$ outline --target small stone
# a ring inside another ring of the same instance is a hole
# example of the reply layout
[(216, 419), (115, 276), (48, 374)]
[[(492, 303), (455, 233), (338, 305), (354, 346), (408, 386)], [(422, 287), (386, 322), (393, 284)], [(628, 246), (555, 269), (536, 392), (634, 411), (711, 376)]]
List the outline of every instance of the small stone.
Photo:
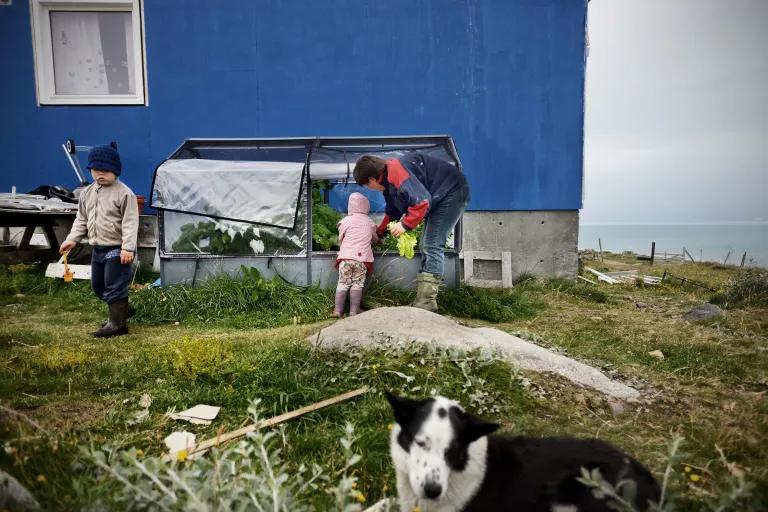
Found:
[(589, 320), (596, 321), (603, 321), (603, 318), (598, 316), (594, 316), (589, 318), (591, 319)]
[(710, 319), (719, 317), (724, 314), (722, 309), (716, 305), (707, 303), (696, 306), (688, 312), (683, 315), (683, 319), (690, 322)]
[(25, 296), (24, 294), (20, 293), (16, 293), (15, 296), (17, 298), (24, 298)]
[(181, 324), (180, 323), (179, 321), (175, 321), (174, 324), (175, 325), (177, 326)]
[(665, 358), (664, 353), (660, 350), (655, 350), (648, 352), (648, 355), (657, 359), (662, 360)]
[(645, 303), (640, 301), (636, 301), (635, 304), (636, 308), (640, 309), (644, 309), (648, 307), (649, 306)]
[(608, 404), (614, 417), (619, 416), (624, 413), (625, 409), (625, 405), (622, 401), (614, 400), (608, 400)]
[(3, 509), (12, 510), (40, 510), (41, 508), (33, 495), (20, 483), (14, 477), (0, 469), (0, 497), (2, 497), (2, 503)]

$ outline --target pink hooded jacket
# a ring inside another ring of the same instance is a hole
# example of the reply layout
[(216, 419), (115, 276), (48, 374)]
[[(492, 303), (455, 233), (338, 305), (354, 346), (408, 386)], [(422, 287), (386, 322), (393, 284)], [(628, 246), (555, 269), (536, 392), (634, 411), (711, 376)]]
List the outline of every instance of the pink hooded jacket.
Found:
[(337, 262), (344, 260), (354, 260), (370, 264), (374, 260), (371, 244), (379, 240), (376, 235), (376, 225), (368, 215), (370, 207), (368, 199), (362, 194), (355, 192), (350, 195), (348, 205), (348, 215), (338, 223), (340, 249), (337, 256)]

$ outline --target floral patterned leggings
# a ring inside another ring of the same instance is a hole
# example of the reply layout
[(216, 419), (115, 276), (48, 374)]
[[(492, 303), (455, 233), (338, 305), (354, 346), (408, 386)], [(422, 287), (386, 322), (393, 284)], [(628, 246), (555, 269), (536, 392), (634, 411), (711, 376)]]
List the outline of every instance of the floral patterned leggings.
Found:
[(339, 277), (337, 287), (337, 291), (345, 291), (350, 289), (361, 289), (364, 287), (367, 271), (365, 264), (361, 262), (353, 260), (345, 260), (340, 262), (339, 267)]

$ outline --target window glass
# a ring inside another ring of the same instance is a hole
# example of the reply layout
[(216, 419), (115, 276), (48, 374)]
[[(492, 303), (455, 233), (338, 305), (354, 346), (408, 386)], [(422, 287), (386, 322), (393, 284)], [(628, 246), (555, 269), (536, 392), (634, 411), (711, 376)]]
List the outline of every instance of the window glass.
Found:
[(136, 81), (134, 67), (134, 48), (131, 12), (50, 11), (51, 45), (52, 43), (55, 90), (56, 95), (91, 95), (136, 94)]

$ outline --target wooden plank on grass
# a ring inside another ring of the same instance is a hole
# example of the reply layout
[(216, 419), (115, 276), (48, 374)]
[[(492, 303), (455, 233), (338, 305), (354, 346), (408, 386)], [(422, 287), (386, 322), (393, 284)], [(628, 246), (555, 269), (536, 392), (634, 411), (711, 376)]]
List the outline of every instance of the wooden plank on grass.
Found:
[[(229, 441), (242, 437), (251, 432), (276, 425), (303, 415), (350, 399), (361, 395), (369, 391), (368, 385), (363, 387), (310, 405), (296, 410), (249, 425), (239, 429), (218, 435), (216, 437), (205, 440), (195, 446), (188, 454), (189, 457), (198, 456), (212, 447), (218, 446)], [(170, 460), (170, 455), (165, 455), (164, 460)]]
[(598, 283), (592, 280), (580, 275), (577, 275), (577, 279), (579, 279), (588, 283), (595, 285), (599, 284)]
[(609, 276), (603, 273), (589, 267), (584, 267), (584, 271), (585, 270), (597, 276), (599, 281), (603, 281), (609, 284), (616, 284), (620, 283), (620, 281)]
[[(69, 271), (73, 273), (73, 278), (76, 279), (90, 280), (91, 276), (91, 265), (72, 265), (68, 265)], [(65, 267), (63, 263), (50, 263), (47, 267), (45, 273), (45, 277), (57, 278), (61, 279), (64, 275)]]

